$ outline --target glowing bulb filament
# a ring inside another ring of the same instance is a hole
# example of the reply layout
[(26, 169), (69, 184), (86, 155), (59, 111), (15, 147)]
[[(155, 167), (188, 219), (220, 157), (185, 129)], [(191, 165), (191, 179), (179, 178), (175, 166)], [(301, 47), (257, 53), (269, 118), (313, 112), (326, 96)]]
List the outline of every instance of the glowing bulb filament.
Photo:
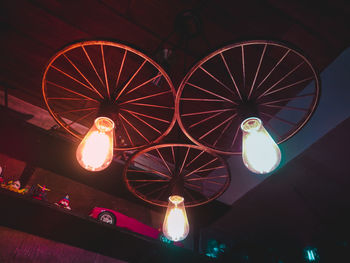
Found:
[(88, 132), (78, 147), (76, 154), (77, 159), (80, 165), (84, 168), (91, 171), (99, 171), (105, 169), (111, 163), (113, 156), (113, 149), (114, 127), (114, 122), (108, 118), (104, 117), (98, 117), (95, 121), (93, 126)]
[(184, 198), (180, 196), (175, 195), (169, 197), (169, 202), (164, 221), (163, 226), (163, 232), (164, 236), (170, 240), (175, 241), (180, 241), (186, 238), (189, 232), (189, 226), (187, 217), (184, 204)]
[(281, 153), (279, 148), (272, 138), (263, 126), (261, 120), (255, 117), (246, 119), (242, 122), (241, 127), (243, 133), (242, 148), (242, 155), (243, 161), (246, 167), (251, 171), (255, 173), (261, 174), (268, 173), (272, 171), (279, 165), (281, 158)]

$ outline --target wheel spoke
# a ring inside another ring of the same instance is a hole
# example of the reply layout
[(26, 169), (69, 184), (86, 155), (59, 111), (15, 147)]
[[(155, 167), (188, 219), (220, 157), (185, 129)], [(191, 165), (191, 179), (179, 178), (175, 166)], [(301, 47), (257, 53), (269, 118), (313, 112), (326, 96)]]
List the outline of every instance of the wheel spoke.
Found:
[(180, 98), (180, 100), (185, 101), (200, 101), (215, 102), (225, 102), (225, 100), (219, 99), (213, 99), (197, 98)]
[(143, 86), (151, 82), (155, 79), (163, 75), (160, 73), (157, 74), (157, 75), (146, 81), (134, 88), (125, 93), (125, 94), (129, 94), (129, 93), (133, 92)]
[(307, 112), (309, 111), (309, 109), (297, 107), (287, 106), (272, 105), (268, 104), (267, 105), (263, 105), (261, 106), (270, 107), (284, 109), (294, 110), (298, 111)]
[(189, 130), (190, 129), (198, 125), (199, 124), (211, 119), (223, 113), (222, 111), (217, 113), (216, 113), (208, 117), (197, 122), (192, 124), (192, 125), (189, 126)]
[(47, 97), (47, 100), (78, 100), (85, 101), (83, 100), (88, 100), (92, 101), (91, 100), (90, 98), (83, 98), (85, 99), (81, 98), (65, 97)]
[(226, 69), (228, 72), (233, 83), (237, 93), (240, 99), (241, 101), (242, 99), (242, 97), (238, 87), (235, 81), (231, 71), (230, 70), (227, 63), (225, 58), (223, 54), (224, 53), (220, 53), (222, 59), (225, 65)]
[(122, 108), (120, 110), (127, 112), (131, 114), (133, 114), (145, 117), (152, 119), (157, 120), (161, 122), (168, 123), (170, 123), (170, 121), (169, 121), (155, 117), (148, 115), (133, 111)]
[(99, 97), (103, 99), (103, 97), (97, 90), (90, 82), (85, 76), (77, 67), (68, 57), (67, 55), (63, 54), (63, 55), (66, 59), (75, 69), (84, 79), (94, 91), (95, 93), (99, 95)]
[(228, 91), (232, 94), (235, 95), (233, 91), (233, 90), (228, 87), (213, 75), (208, 71), (201, 66), (199, 68), (203, 71), (218, 83)]
[(290, 125), (293, 126), (297, 125), (296, 124), (296, 123), (291, 122), (279, 117), (272, 115), (271, 115), (267, 113), (261, 112), (261, 114), (262, 114), (269, 117), (280, 121)]
[(206, 180), (207, 183), (215, 184), (216, 185), (222, 186), (225, 184), (223, 183), (209, 180)]
[(131, 127), (144, 139), (148, 144), (149, 142), (149, 140), (133, 125), (120, 113), (119, 112), (120, 117)]
[(62, 86), (47, 80), (47, 82), (46, 80), (47, 84), (49, 84), (59, 88), (67, 91), (73, 94), (80, 96), (89, 100), (90, 100), (100, 103), (95, 99), (91, 98), (85, 95), (80, 93), (64, 87)]
[(234, 110), (232, 109), (220, 109), (218, 110), (214, 110), (199, 112), (189, 113), (181, 114), (181, 116), (189, 116), (198, 115), (211, 113), (215, 113), (220, 112), (220, 113)]
[(236, 141), (238, 134), (238, 133), (240, 129), (240, 125), (238, 125), (233, 139), (231, 144), (231, 148), (232, 148)]
[(108, 98), (110, 98), (110, 92), (108, 78), (106, 68), (106, 66), (104, 52), (103, 45), (100, 45), (102, 59), (104, 72), (106, 87)]
[(83, 83), (67, 73), (56, 67), (52, 65), (51, 66), (51, 67), (59, 72), (64, 75), (73, 80), (79, 84), (85, 87), (91, 91), (94, 91), (92, 92), (96, 93), (94, 89), (93, 89), (87, 85)]
[(160, 200), (167, 188), (165, 187), (163, 188), (162, 189), (156, 197), (155, 199), (158, 200)]
[(184, 174), (184, 178), (189, 176), (195, 173), (199, 170), (212, 163), (217, 160), (219, 159), (216, 157), (215, 158), (208, 162), (196, 169), (190, 172), (185, 175)]
[(242, 65), (243, 81), (243, 87), (245, 91), (246, 85), (246, 80), (245, 65), (245, 60), (244, 49), (244, 45), (241, 45), (241, 51)]
[(150, 196), (151, 195), (159, 191), (163, 190), (163, 189), (168, 187), (168, 185), (165, 185), (152, 191), (145, 194), (146, 195)]
[(171, 149), (173, 160), (174, 165), (176, 162), (174, 150), (174, 148), (175, 147), (171, 146)]
[(173, 174), (168, 164), (165, 160), (163, 156), (160, 152), (159, 149), (156, 148), (156, 152), (157, 152), (159, 156), (162, 160), (168, 170), (171, 175)]
[(212, 170), (224, 168), (224, 166), (220, 166), (216, 167), (208, 168), (195, 171), (198, 173), (201, 172), (213, 171)]
[(161, 134), (161, 132), (153, 126), (144, 120), (139, 117), (135, 114), (131, 112), (129, 112), (131, 115), (146, 125), (151, 128), (158, 133)]
[(118, 89), (119, 82), (122, 70), (123, 70), (124, 65), (127, 53), (127, 50), (125, 49), (123, 57), (119, 70), (115, 86), (116, 89)]
[(105, 86), (101, 78), (94, 65), (84, 46), (82, 46), (82, 48), (89, 62), (93, 69), (100, 81), (103, 87), (105, 87)]
[(127, 130), (122, 120), (121, 119), (120, 117), (119, 120), (120, 124), (121, 122), (122, 127), (128, 138), (128, 139), (132, 146), (134, 146), (133, 141), (131, 139), (130, 135)]
[(223, 122), (222, 122), (218, 125), (213, 128), (206, 133), (204, 134), (200, 137), (199, 136), (199, 140), (201, 140), (207, 136), (215, 130), (223, 125), (227, 122), (231, 120), (232, 119), (237, 116), (237, 113), (234, 114), (228, 118)]
[(90, 110), (95, 110), (99, 108), (97, 107), (91, 107), (89, 108), (84, 108), (69, 110), (68, 111), (56, 112), (56, 114), (61, 114), (59, 115), (67, 113), (78, 112)]
[(142, 97), (141, 97), (127, 101), (125, 101), (118, 104), (121, 105), (129, 103), (136, 101), (137, 101), (153, 97), (162, 95), (173, 92), (169, 90), (170, 91), (166, 91), (150, 95)]
[(265, 94), (265, 96), (267, 96), (271, 94), (279, 92), (293, 86), (300, 84), (304, 82), (309, 81), (313, 79), (313, 77), (309, 77), (309, 78), (304, 79), (291, 84), (285, 86), (275, 90), (273, 90)]
[(203, 180), (208, 183), (216, 184), (217, 185), (222, 186), (226, 183), (223, 183), (215, 181), (211, 181), (210, 179), (222, 178), (226, 178), (229, 176), (225, 175), (224, 176), (220, 176), (208, 177), (204, 177), (192, 178), (186, 179), (186, 182), (191, 181), (191, 182), (194, 181), (203, 181)]
[(183, 169), (188, 156), (190, 149), (190, 147), (188, 147), (186, 153), (185, 157), (183, 161), (180, 169), (179, 174), (181, 174)]
[(261, 82), (259, 84), (257, 87), (257, 89), (264, 83), (277, 67), (284, 59), (288, 54), (289, 54), (290, 50), (289, 48), (281, 58), (274, 66)]
[(286, 74), (278, 81), (269, 88), (263, 92), (260, 96), (258, 96), (257, 100), (258, 100), (262, 97), (264, 96), (276, 86), (286, 78), (294, 72), (302, 65), (304, 64), (304, 61), (303, 61), (300, 63), (290, 71)]
[(201, 190), (204, 188), (187, 182), (185, 180), (184, 184)]
[(263, 59), (266, 49), (267, 45), (266, 43), (264, 46), (264, 48), (261, 55), (257, 69), (255, 75), (252, 85), (250, 89), (250, 91), (248, 96), (248, 100), (249, 100), (252, 94), (256, 80), (259, 73), (260, 69)]
[(229, 99), (226, 98), (220, 95), (213, 92), (207, 90), (196, 85), (189, 82), (187, 82), (187, 84), (206, 93), (210, 94), (214, 96), (222, 99), (233, 104), (238, 104), (234, 102)]
[[(146, 179), (130, 179), (127, 181), (134, 182), (169, 182), (169, 180), (164, 180), (158, 179), (160, 180)], [(131, 169), (130, 172), (133, 172)]]
[(140, 66), (132, 76), (129, 80), (124, 86), (118, 94), (115, 99), (116, 102), (120, 96), (121, 96), (124, 91), (128, 86), (134, 78), (142, 68), (145, 64), (148, 61), (144, 60), (142, 64)]
[(216, 146), (217, 143), (221, 138), (230, 125), (232, 124), (233, 120), (232, 118), (226, 125), (223, 130), (222, 130), (220, 134), (217, 138), (213, 144), (213, 146)]
[(223, 175), (219, 176), (206, 177), (192, 178), (186, 179), (186, 181), (192, 181), (207, 180), (211, 179), (224, 178), (228, 178), (228, 175)]
[(142, 184), (135, 186), (134, 187), (133, 185), (134, 189), (138, 189), (143, 187), (148, 186), (155, 183), (156, 182), (149, 182), (147, 183)]
[(191, 164), (197, 159), (204, 153), (204, 151), (200, 151), (202, 152), (195, 157), (188, 163), (187, 164), (185, 167), (186, 168)]
[[(133, 162), (139, 165), (147, 168), (149, 172), (163, 176), (169, 179), (172, 177), (168, 175), (159, 171), (153, 169), (152, 167), (148, 166), (145, 164), (135, 161)], [(143, 171), (146, 172), (148, 171)], [(136, 171), (135, 169), (134, 171)]]
[(301, 95), (287, 98), (283, 99), (276, 100), (267, 102), (266, 103), (262, 103), (259, 105), (265, 105), (274, 104), (286, 101), (290, 101), (294, 99), (303, 98), (317, 95), (314, 93), (309, 93), (307, 94)]
[[(165, 159), (162, 159), (163, 156), (160, 157), (162, 158), (160, 159), (153, 155), (148, 153), (144, 153), (145, 156), (147, 157), (152, 161), (157, 163), (163, 167), (166, 167), (167, 169), (170, 173), (171, 174), (173, 173), (171, 172), (169, 167), (164, 160)], [(166, 164), (167, 165), (163, 165), (165, 164)]]
[(70, 122), (69, 124), (65, 125), (65, 127), (69, 127), (75, 123), (84, 119), (91, 115), (92, 113), (96, 112), (96, 110), (92, 110), (92, 111), (80, 117), (75, 120)]
[(174, 107), (171, 107), (159, 105), (148, 104), (140, 103), (135, 103), (133, 102), (128, 104), (135, 105), (148, 107), (152, 107), (166, 109), (174, 109)]

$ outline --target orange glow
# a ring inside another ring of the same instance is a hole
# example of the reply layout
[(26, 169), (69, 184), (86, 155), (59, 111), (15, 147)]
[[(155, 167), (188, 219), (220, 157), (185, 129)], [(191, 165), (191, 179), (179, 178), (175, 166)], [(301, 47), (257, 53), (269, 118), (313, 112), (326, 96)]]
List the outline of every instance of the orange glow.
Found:
[(175, 241), (180, 241), (186, 238), (189, 232), (189, 226), (187, 217), (184, 204), (184, 198), (180, 196), (174, 195), (169, 197), (169, 201), (163, 225), (163, 232), (164, 236), (170, 240)]
[(251, 171), (258, 174), (263, 174), (271, 172), (276, 169), (279, 164), (281, 160), (281, 153), (279, 148), (262, 124), (261, 120), (257, 118), (253, 117), (247, 119), (242, 122), (241, 127), (243, 133), (242, 148), (242, 155), (243, 161), (246, 167)]
[(108, 167), (112, 160), (113, 156), (113, 150), (114, 128), (114, 122), (110, 119), (106, 117), (100, 117), (95, 120), (94, 124), (85, 136), (79, 145), (76, 152), (76, 156), (78, 161), (81, 166), (87, 170), (92, 171), (100, 171)]

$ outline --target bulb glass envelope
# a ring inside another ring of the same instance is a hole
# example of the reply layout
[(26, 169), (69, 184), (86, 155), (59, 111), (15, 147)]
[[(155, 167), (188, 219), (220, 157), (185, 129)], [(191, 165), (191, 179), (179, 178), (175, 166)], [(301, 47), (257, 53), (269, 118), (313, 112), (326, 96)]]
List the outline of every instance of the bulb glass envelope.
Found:
[(114, 122), (110, 119), (106, 117), (100, 117), (95, 120), (93, 127), (92, 126), (79, 145), (76, 152), (76, 157), (80, 165), (87, 170), (92, 171), (100, 171), (108, 167), (111, 162), (113, 158), (114, 134)]
[(268, 173), (274, 170), (279, 164), (281, 160), (281, 153), (279, 148), (272, 138), (266, 130), (263, 125), (260, 119), (255, 117), (251, 117), (243, 121), (241, 125), (242, 133), (242, 155), (243, 161), (246, 167), (251, 171), (258, 174), (263, 174)]
[(189, 225), (185, 208), (184, 203), (184, 198), (180, 196), (176, 195), (171, 195), (169, 199), (168, 205), (163, 224), (163, 232), (164, 236), (170, 240), (175, 241), (179, 241), (184, 240), (187, 236), (189, 232)]

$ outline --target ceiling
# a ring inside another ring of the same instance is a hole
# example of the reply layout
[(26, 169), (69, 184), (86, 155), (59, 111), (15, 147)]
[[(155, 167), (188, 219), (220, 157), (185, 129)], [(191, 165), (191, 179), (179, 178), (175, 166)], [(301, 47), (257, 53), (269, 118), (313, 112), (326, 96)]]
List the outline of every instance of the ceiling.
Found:
[(292, 1), (288, 3), (277, 1), (243, 1), (234, 4), (230, 1), (179, 1), (175, 4), (171, 1), (110, 1), (106, 0), (70, 1), (7, 1), (2, 3), (1, 28), (2, 37), (1, 48), (1, 71), (0, 80), (3, 86), (11, 88), (10, 93), (35, 105), (45, 108), (41, 93), (41, 80), (44, 69), (50, 58), (63, 47), (78, 40), (97, 39), (112, 39), (140, 50), (156, 60), (164, 48), (171, 48), (173, 57), (165, 68), (177, 89), (181, 80), (192, 65), (212, 51), (230, 43), (245, 39), (274, 39), (288, 42), (302, 50), (310, 58), (316, 69), (323, 70), (349, 43), (346, 18), (350, 8), (346, 1), (329, 1), (315, 2)]
[[(350, 4), (346, 1), (307, 1), (250, 0), (234, 3), (228, 0), (220, 1), (173, 1), (149, 0), (129, 1), (95, 0), (73, 1), (36, 0), (30, 1), (20, 0), (16, 1), (2, 1), (1, 6), (1, 31), (0, 86), (7, 90), (14, 102), (9, 107), (17, 107), (17, 111), (30, 112), (35, 118), (40, 115), (37, 125), (48, 129), (55, 124), (47, 115), (45, 104), (42, 97), (41, 82), (45, 67), (52, 56), (68, 44), (83, 40), (102, 39), (115, 41), (126, 44), (141, 51), (159, 63), (168, 74), (177, 90), (183, 77), (195, 63), (213, 51), (224, 46), (241, 40), (258, 39), (270, 39), (285, 42), (303, 51), (313, 64), (317, 71), (321, 72), (336, 59), (350, 43), (350, 38), (347, 18), (350, 14)], [(238, 173), (235, 185), (242, 185), (243, 191), (236, 192), (238, 187), (231, 186), (221, 201), (231, 204), (266, 178), (252, 179), (251, 175), (247, 180)], [(176, 124), (171, 135), (180, 142), (188, 142), (183, 135), (179, 135), (179, 129)], [(229, 158), (231, 173), (242, 164)], [(164, 59), (164, 49), (172, 51), (168, 59)], [(314, 142), (314, 137), (308, 144)]]

